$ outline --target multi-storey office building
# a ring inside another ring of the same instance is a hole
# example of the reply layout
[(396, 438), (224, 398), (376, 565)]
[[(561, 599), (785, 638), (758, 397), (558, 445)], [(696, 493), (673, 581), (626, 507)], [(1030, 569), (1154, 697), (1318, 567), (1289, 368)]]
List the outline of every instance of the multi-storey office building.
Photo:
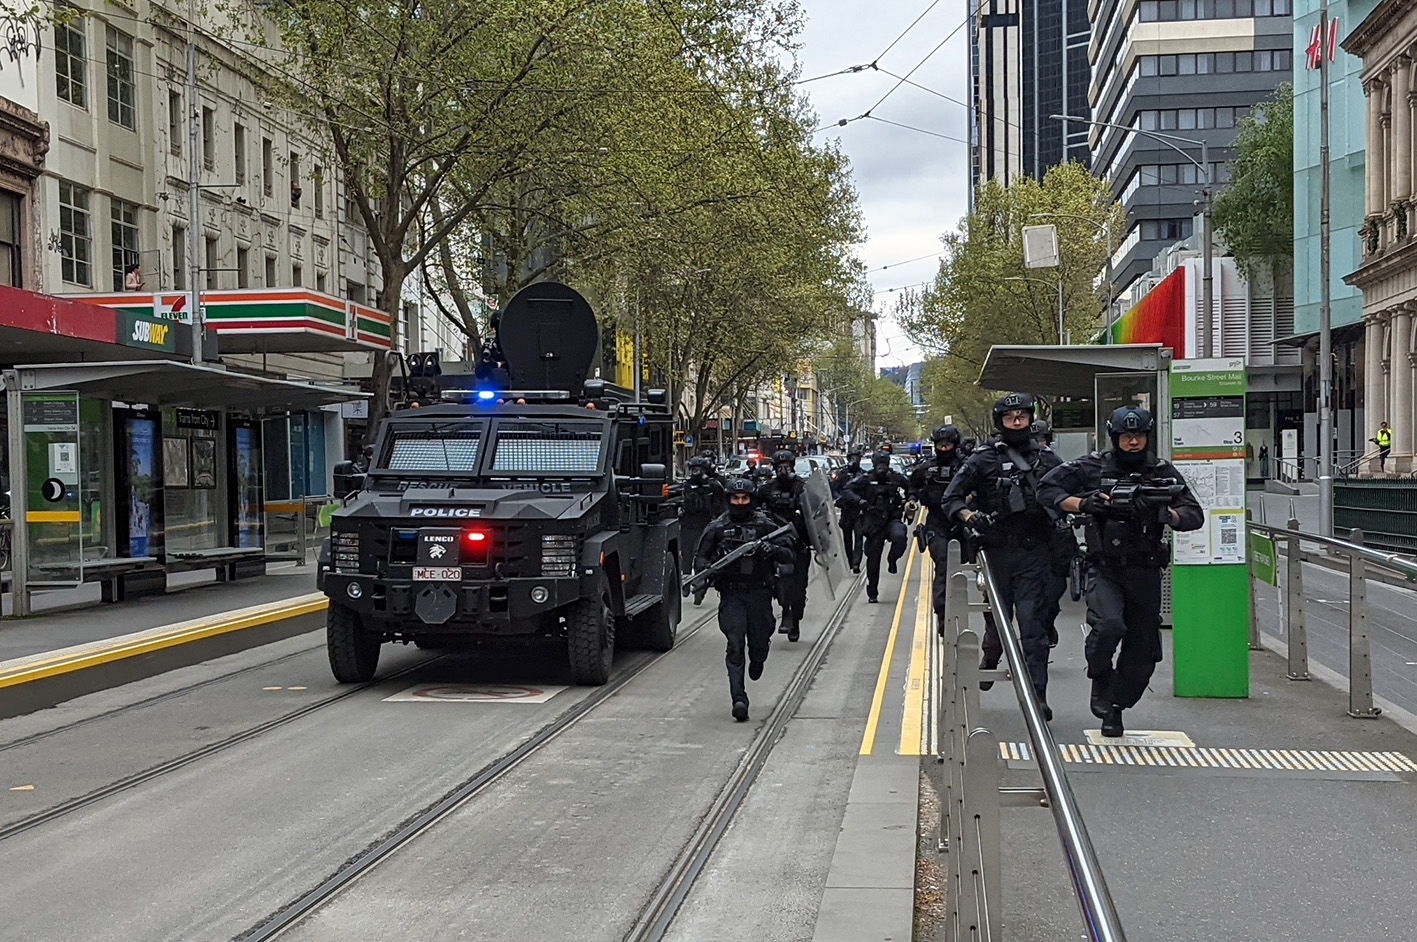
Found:
[(1134, 131), (1153, 131), (1207, 143), (1211, 182), (1218, 188), (1228, 181), (1226, 163), (1234, 157), (1235, 121), (1293, 75), (1291, 0), (1091, 0), (1093, 32), (1088, 52), (1092, 70), (1089, 98), (1093, 120), (1122, 127), (1091, 127), (1089, 134), (1093, 170), (1108, 181), (1127, 210), (1131, 226), (1114, 253), (1115, 278), (1121, 292), (1150, 271), (1152, 259), (1168, 245), (1191, 234), (1205, 180), (1200, 146), (1177, 144), (1184, 154), (1163, 142)]
[(1068, 160), (1089, 161), (1086, 127), (1066, 127), (1048, 118), (1059, 112), (1088, 115), (1088, 41), (1091, 33), (1086, 0), (981, 0), (971, 22), (972, 186), (992, 178), (1007, 183), (1023, 174), (1039, 179), (1051, 167)]

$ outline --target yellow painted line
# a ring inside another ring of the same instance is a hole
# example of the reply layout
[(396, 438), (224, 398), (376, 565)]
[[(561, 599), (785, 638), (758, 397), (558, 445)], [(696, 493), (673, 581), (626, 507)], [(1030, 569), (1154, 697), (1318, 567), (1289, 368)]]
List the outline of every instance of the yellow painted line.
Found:
[(900, 740), (898, 755), (920, 755), (921, 751), (926, 659), (932, 601), (930, 573), (931, 560), (922, 554), (919, 587), (917, 595), (914, 635), (912, 640), (911, 655), (905, 690)]
[(110, 646), (65, 654), (22, 664), (0, 672), (0, 688), (31, 682), (141, 655), (241, 630), (322, 611), (328, 607), (328, 599), (320, 599), (260, 610), (239, 617), (223, 619), (219, 617), (181, 624), (169, 631), (156, 633), (115, 643)]
[(80, 511), (26, 511), (26, 523), (80, 523)]
[(907, 553), (907, 561), (902, 581), (900, 593), (893, 617), (879, 674), (860, 749), (859, 755), (872, 755), (879, 719), (900, 622), (914, 561), (917, 553)]

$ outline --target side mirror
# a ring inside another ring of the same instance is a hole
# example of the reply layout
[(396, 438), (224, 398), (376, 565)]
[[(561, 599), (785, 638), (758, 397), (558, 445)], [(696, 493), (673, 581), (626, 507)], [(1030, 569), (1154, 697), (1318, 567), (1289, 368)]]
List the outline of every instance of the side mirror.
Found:
[(663, 481), (669, 479), (669, 474), (667, 466), (663, 464), (653, 463), (646, 463), (641, 465), (639, 477), (646, 480)]
[(342, 461), (335, 465), (332, 472), (333, 482), (333, 489), (336, 496), (343, 497), (363, 489), (365, 481), (365, 474), (360, 471), (355, 463), (351, 461)]

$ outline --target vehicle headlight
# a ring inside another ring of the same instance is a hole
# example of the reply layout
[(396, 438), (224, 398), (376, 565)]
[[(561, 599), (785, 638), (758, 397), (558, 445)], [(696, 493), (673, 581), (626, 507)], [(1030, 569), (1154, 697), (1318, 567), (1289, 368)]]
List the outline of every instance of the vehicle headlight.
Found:
[(536, 586), (531, 589), (530, 596), (532, 601), (537, 604), (544, 604), (549, 598), (550, 594), (547, 588), (542, 586)]

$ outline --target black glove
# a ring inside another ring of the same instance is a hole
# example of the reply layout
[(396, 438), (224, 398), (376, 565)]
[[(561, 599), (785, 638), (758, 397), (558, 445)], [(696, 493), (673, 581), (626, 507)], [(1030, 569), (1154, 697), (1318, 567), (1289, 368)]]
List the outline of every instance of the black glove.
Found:
[(988, 532), (991, 528), (994, 522), (991, 515), (975, 512), (969, 519), (965, 526), (974, 533), (981, 536)]
[(1109, 500), (1099, 492), (1087, 496), (1081, 500), (1079, 509), (1081, 513), (1096, 516), (1104, 516), (1112, 513), (1112, 508)]

